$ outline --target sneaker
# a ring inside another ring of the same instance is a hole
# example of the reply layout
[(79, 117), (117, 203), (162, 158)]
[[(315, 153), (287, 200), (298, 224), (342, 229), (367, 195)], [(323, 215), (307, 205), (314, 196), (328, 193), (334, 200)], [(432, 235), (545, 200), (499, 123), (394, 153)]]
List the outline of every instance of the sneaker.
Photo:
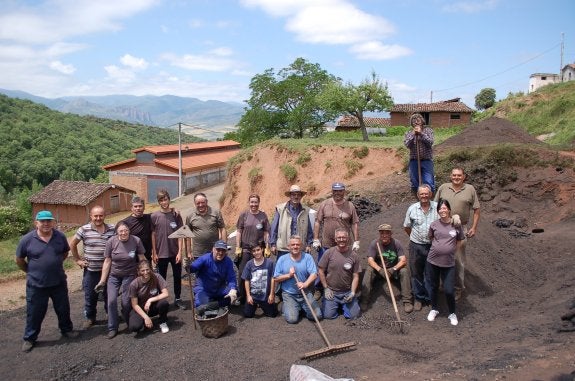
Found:
[(414, 308), (411, 302), (405, 302), (404, 305), (404, 311), (409, 314), (410, 313), (412, 312)]
[(458, 319), (454, 312), (447, 317), (450, 321), (451, 325), (456, 326), (458, 325)]
[(32, 350), (35, 344), (33, 341), (25, 340), (24, 340), (21, 347), (22, 352), (28, 353), (29, 352)]
[(161, 332), (164, 334), (169, 332), (169, 328), (167, 324), (167, 323), (164, 322), (159, 325)]
[(113, 339), (117, 334), (117, 330), (110, 330), (109, 332), (108, 330), (107, 338), (109, 339)]
[(70, 339), (74, 339), (78, 338), (79, 334), (79, 332), (77, 331), (71, 330), (73, 331), (62, 332), (61, 335), (63, 338)]
[(431, 309), (427, 317), (427, 320), (431, 322), (432, 321), (434, 321), (436, 317), (439, 313), (439, 311)]
[(181, 299), (175, 299), (174, 304), (177, 307), (181, 310), (186, 310), (186, 306)]
[(86, 330), (93, 326), (95, 322), (91, 319), (87, 319), (83, 322), (82, 327), (85, 331)]
[(414, 304), (414, 310), (416, 311), (420, 311), (422, 308), (422, 302), (418, 300), (416, 300)]

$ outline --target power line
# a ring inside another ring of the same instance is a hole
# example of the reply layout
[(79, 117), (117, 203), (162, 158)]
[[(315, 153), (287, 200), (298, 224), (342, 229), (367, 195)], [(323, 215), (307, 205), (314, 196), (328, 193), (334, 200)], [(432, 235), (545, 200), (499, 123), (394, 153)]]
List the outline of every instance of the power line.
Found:
[(553, 46), (545, 51), (527, 60), (522, 62), (502, 71), (488, 76), (478, 80), (469, 82), (456, 86), (449, 88), (438, 90), (433, 90), (433, 93), (441, 92), (460, 88), (479, 83), (486, 80), (505, 73), (534, 60), (544, 55), (561, 45), (561, 42)]

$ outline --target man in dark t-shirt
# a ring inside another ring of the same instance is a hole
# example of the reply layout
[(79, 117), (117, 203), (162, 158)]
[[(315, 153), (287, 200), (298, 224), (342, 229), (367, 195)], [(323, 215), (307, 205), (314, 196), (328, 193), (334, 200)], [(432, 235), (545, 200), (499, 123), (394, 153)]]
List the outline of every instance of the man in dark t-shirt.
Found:
[(122, 221), (126, 223), (130, 230), (130, 234), (136, 236), (141, 240), (145, 250), (145, 258), (152, 264), (152, 227), (151, 214), (144, 214), (145, 207), (145, 203), (143, 199), (137, 196), (134, 196), (131, 201), (132, 206), (131, 208), (132, 214)]

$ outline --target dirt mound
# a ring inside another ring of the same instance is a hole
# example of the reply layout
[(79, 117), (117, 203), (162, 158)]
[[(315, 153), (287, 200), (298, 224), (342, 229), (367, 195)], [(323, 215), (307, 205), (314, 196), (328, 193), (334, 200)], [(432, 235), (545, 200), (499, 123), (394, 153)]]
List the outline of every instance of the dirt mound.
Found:
[(496, 117), (491, 117), (478, 123), (471, 124), (461, 133), (446, 140), (435, 147), (438, 151), (450, 147), (473, 146), (489, 145), (506, 143), (517, 144), (535, 144), (542, 145), (540, 141), (530, 135), (520, 127), (510, 121)]

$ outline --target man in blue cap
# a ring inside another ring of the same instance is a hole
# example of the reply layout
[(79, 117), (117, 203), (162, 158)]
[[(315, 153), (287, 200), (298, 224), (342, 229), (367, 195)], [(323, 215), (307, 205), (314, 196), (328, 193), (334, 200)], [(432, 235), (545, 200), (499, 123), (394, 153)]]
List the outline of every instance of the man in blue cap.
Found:
[(51, 299), (58, 320), (58, 324), (62, 337), (70, 339), (78, 336), (77, 332), (73, 330), (73, 324), (70, 317), (70, 306), (68, 294), (67, 280), (63, 265), (63, 261), (67, 258), (70, 248), (65, 235), (54, 228), (54, 217), (50, 211), (44, 210), (37, 213), (35, 224), (36, 228), (22, 237), (16, 249), (16, 263), (20, 269), (26, 273), (26, 294), (27, 308), (26, 325), (23, 338), (22, 351), (29, 352), (33, 349), (41, 329), (41, 325), (46, 313), (49, 299)]
[[(349, 201), (345, 199), (345, 195), (346, 189), (344, 184), (340, 182), (336, 182), (332, 184), (332, 197), (325, 200), (320, 204), (315, 221), (313, 231), (314, 235), (313, 246), (318, 252), (318, 263), (324, 251), (337, 245), (335, 238), (335, 233), (336, 229), (341, 228), (345, 229), (349, 232), (349, 237), (353, 237), (352, 251), (358, 252), (360, 247), (358, 223), (359, 225), (359, 218), (355, 206)], [(320, 239), (320, 227), (322, 235)]]
[(217, 240), (214, 245), (212, 252), (206, 253), (190, 264), (190, 272), (196, 273), (196, 284), (194, 288), (195, 300), (195, 306), (206, 305), (211, 302), (217, 301), (220, 307), (232, 304), (237, 298), (237, 284), (233, 261), (227, 256), (228, 246), (226, 242), (222, 240)]

